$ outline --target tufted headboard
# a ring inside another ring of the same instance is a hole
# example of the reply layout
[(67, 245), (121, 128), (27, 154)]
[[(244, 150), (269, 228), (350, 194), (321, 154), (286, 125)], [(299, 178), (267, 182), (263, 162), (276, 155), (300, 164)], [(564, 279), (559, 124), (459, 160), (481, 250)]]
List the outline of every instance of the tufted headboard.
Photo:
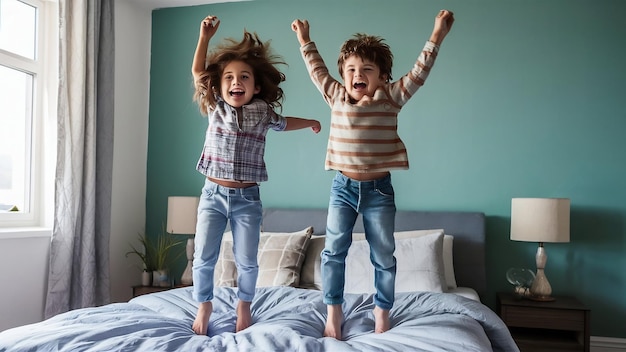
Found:
[[(454, 236), (453, 247), (453, 256), (456, 281), (458, 286), (474, 288), (480, 296), (484, 297), (486, 290), (485, 245), (485, 213), (477, 212), (420, 211), (396, 211), (396, 231), (420, 230), (425, 229), (444, 229), (446, 234)], [(262, 229), (269, 232), (293, 232), (301, 230), (307, 226), (314, 226), (314, 235), (323, 235), (326, 227), (327, 209), (265, 208)], [(363, 232), (362, 221), (360, 215), (355, 225), (354, 232)]]

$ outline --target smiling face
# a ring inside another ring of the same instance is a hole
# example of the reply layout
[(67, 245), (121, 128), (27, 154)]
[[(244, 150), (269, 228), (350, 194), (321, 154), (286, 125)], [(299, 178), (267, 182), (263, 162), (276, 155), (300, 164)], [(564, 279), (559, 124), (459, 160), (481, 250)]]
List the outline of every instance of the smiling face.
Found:
[(224, 68), (221, 78), (221, 95), (225, 102), (233, 107), (238, 108), (250, 102), (254, 96), (256, 94), (260, 92), (260, 87), (255, 85), (255, 81), (252, 67), (244, 62), (242, 61), (231, 61)]
[(383, 85), (386, 81), (386, 75), (381, 76), (379, 67), (373, 62), (368, 60), (364, 60), (360, 57), (356, 55), (352, 55), (345, 60), (343, 68), (343, 78), (346, 90), (352, 99), (359, 101), (365, 96), (372, 97), (379, 86)]

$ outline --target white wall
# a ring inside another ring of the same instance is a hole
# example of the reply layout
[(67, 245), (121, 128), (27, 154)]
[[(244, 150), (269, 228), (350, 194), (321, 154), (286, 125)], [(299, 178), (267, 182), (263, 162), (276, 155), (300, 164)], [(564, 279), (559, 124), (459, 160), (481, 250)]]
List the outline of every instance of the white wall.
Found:
[(0, 279), (2, 283), (0, 293), (0, 331), (16, 326), (40, 321), (43, 317), (45, 294), (47, 283), (47, 274), (49, 253), (50, 231), (43, 230), (13, 233), (2, 233), (0, 239)]
[(115, 6), (115, 52), (115, 120), (112, 204), (112, 219), (110, 249), (111, 287), (111, 298), (113, 302), (127, 301), (132, 294), (131, 286), (141, 282), (137, 258), (124, 256), (129, 250), (129, 243), (136, 240), (138, 233), (143, 233), (145, 225), (148, 123), (151, 25), (151, 10), (128, 1), (116, 1)]

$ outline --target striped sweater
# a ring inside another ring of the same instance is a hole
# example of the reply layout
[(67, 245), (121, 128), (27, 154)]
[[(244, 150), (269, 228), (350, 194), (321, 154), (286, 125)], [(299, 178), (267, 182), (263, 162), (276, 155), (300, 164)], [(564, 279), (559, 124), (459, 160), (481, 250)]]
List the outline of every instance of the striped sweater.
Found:
[(326, 66), (313, 41), (301, 46), (301, 52), (312, 81), (321, 93), (331, 109), (331, 122), (325, 164), (325, 169), (352, 172), (370, 173), (409, 168), (406, 148), (397, 132), (397, 116), (403, 106), (424, 83), (436, 58), (439, 47), (431, 42), (427, 42), (412, 69), (397, 81), (380, 86), (375, 92), (373, 99), (366, 102), (351, 103), (344, 86), (330, 75)]

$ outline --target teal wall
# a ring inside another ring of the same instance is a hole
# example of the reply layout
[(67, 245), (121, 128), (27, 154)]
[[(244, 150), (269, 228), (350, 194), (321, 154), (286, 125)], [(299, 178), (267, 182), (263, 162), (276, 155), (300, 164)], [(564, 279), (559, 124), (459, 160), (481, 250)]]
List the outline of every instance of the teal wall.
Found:
[[(271, 179), (262, 185), (262, 197), (265, 207), (326, 207), (332, 172), (322, 169), (329, 126), (329, 109), (310, 81), (299, 53), (299, 46), (290, 25), (294, 18), (308, 18), (311, 24), (311, 35), (333, 73), (340, 44), (356, 31), (385, 37), (395, 54), (394, 75), (396, 79), (409, 70), (432, 29), (434, 16), (442, 7), (454, 10), (456, 21), (427, 82), (400, 113), (399, 131), (409, 150), (411, 170), (393, 172), (398, 209), (481, 211), (487, 215), (487, 256), (489, 292), (484, 301), (493, 308), (497, 291), (512, 290), (504, 275), (509, 267), (534, 268), (536, 244), (509, 241), (511, 197), (570, 197), (572, 203), (570, 244), (546, 244), (549, 257), (546, 271), (555, 293), (575, 295), (592, 309), (592, 335), (626, 338), (626, 138), (626, 97), (623, 85), (626, 80), (626, 25), (621, 16), (626, 12), (626, 2), (618, 0), (593, 2), (584, 0), (482, 1), (351, 0), (331, 1), (258, 0), (254, 1), (155, 10), (153, 14), (148, 171), (147, 180), (147, 233), (157, 233), (165, 219), (168, 195), (198, 195), (204, 180), (195, 169), (207, 124), (192, 101), (192, 83), (190, 68), (200, 22), (208, 13), (219, 16), (222, 22), (213, 44), (225, 37), (241, 38), (244, 27), (256, 32), (287, 60), (284, 115), (318, 118), (324, 129), (318, 136), (306, 130), (283, 133), (269, 132), (266, 159)], [(182, 272), (184, 262), (174, 268), (174, 276)]]

